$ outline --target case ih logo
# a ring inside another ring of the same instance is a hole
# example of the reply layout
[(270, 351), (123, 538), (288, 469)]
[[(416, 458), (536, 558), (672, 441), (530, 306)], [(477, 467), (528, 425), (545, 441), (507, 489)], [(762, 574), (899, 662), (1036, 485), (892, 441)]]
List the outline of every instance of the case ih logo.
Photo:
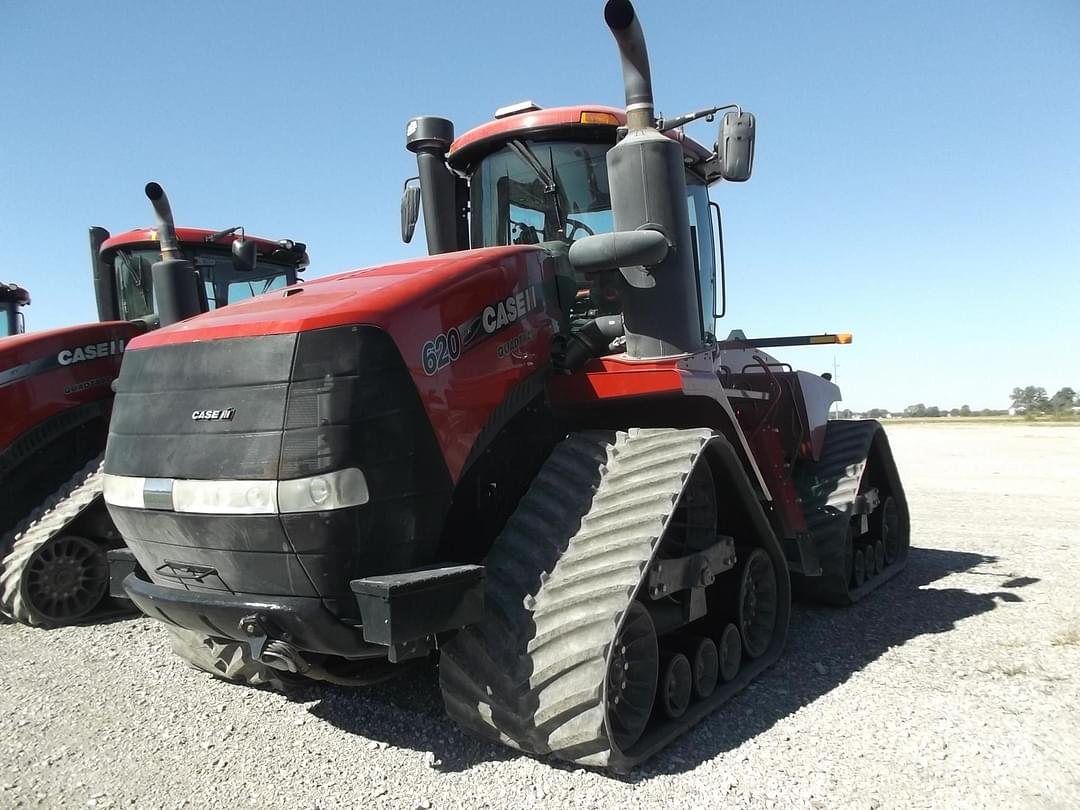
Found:
[(67, 366), (83, 362), (107, 357), (120, 354), (124, 351), (125, 340), (113, 340), (104, 342), (94, 343), (60, 351), (57, 356), (57, 363), (61, 366)]
[(235, 412), (235, 408), (228, 408), (217, 410), (194, 410), (191, 417), (193, 421), (229, 421), (233, 419)]

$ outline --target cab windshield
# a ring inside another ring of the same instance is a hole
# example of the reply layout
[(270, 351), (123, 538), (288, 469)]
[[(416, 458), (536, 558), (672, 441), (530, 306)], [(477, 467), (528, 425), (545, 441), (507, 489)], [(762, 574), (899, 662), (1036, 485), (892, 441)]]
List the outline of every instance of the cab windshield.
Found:
[[(209, 308), (213, 309), (274, 290), (283, 288), (296, 280), (296, 270), (293, 266), (274, 263), (261, 258), (255, 270), (251, 272), (238, 271), (234, 266), (231, 253), (224, 251), (185, 251), (185, 256), (191, 259), (202, 280)], [(154, 315), (151, 266), (161, 258), (160, 251), (152, 248), (118, 249), (113, 259), (119, 295), (120, 317), (125, 320), (144, 318)]]
[[(514, 141), (485, 157), (476, 168), (470, 180), (472, 247), (530, 244), (554, 241), (571, 242), (588, 235), (610, 232), (613, 228), (606, 162), (607, 144), (563, 141)], [(545, 183), (545, 177), (554, 183)]]
[[(548, 243), (570, 243), (584, 237), (614, 230), (606, 161), (609, 144), (560, 140), (542, 141), (513, 140), (478, 161), (470, 178), (471, 242), (473, 248)], [(715, 332), (716, 289), (714, 228), (706, 182), (693, 172), (686, 170), (687, 202), (703, 334), (711, 335)], [(586, 300), (588, 316), (621, 312), (612, 275), (600, 273), (592, 281), (594, 288), (585, 299), (579, 290), (578, 301)]]

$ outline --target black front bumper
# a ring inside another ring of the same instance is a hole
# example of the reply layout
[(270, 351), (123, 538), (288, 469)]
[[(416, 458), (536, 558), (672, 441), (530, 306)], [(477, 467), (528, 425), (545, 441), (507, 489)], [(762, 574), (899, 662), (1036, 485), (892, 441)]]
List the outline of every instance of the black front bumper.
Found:
[(123, 582), (111, 581), (111, 589), (129, 597), (142, 613), (172, 626), (251, 644), (257, 655), (269, 641), (283, 641), (298, 651), (351, 659), (388, 658), (394, 662), (421, 656), (434, 649), (436, 635), (478, 622), (483, 616), (483, 567), (472, 565), (433, 567), (395, 575), (353, 580), (351, 584), (365, 625), (348, 624), (336, 617), (319, 598), (271, 596), (197, 591), (155, 584), (124, 553), (110, 555), (111, 574)]

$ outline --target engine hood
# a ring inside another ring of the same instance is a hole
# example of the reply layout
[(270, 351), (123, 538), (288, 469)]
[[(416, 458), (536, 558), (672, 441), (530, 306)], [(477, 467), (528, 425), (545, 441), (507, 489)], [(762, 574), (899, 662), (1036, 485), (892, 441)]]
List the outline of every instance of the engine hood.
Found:
[(509, 278), (524, 254), (543, 253), (542, 249), (532, 246), (510, 246), (473, 250), (430, 256), (352, 271), (316, 279), (209, 312), (142, 336), (130, 343), (130, 350), (197, 341), (300, 332), (350, 324), (388, 325), (399, 310), (425, 305), (436, 296), (442, 300), (452, 299), (455, 286), (466, 284), (472, 276), (503, 269)]

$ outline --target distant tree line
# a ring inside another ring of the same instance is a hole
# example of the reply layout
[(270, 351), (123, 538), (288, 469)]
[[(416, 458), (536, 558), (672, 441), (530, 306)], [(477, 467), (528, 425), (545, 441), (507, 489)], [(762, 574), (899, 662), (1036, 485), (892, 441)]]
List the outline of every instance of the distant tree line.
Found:
[(1080, 405), (1075, 391), (1070, 387), (1063, 387), (1051, 397), (1048, 397), (1045, 388), (1034, 386), (1014, 387), (1011, 396), (1012, 407), (1018, 412), (1033, 413), (1056, 413), (1071, 412), (1073, 408)]
[[(1031, 415), (1042, 414), (1067, 414), (1080, 407), (1080, 399), (1072, 387), (1064, 387), (1052, 396), (1047, 395), (1045, 388), (1035, 386), (1015, 387), (1011, 395), (1012, 412)], [(958, 408), (945, 409), (938, 406), (927, 406), (923, 402), (905, 407), (902, 412), (894, 412), (886, 409), (876, 408), (860, 413), (847, 409), (838, 411), (836, 416), (842, 419), (857, 418), (876, 418), (901, 417), (916, 418), (990, 416), (1003, 416), (1011, 411), (985, 408), (977, 411), (973, 410), (966, 404)]]

